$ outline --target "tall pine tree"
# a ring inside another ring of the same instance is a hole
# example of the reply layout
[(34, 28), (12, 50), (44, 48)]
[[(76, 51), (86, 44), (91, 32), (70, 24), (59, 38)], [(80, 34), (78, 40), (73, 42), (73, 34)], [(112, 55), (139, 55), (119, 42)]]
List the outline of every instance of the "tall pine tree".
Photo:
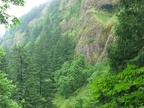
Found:
[[(115, 33), (116, 35), (116, 39), (115, 43), (111, 45), (111, 46), (108, 50), (108, 56), (110, 59), (111, 66), (113, 71), (118, 71), (116, 72), (123, 70), (130, 61), (135, 58), (135, 59), (137, 58), (138, 59), (134, 61), (136, 62), (134, 63), (138, 63), (135, 61), (139, 61), (142, 63), (139, 63), (141, 66), (144, 62), (142, 55), (143, 56), (144, 49), (143, 51), (144, 43), (144, 29), (143, 31), (144, 23), (144, 11), (143, 7), (144, 3), (142, 0), (132, 0), (134, 1), (128, 0), (120, 0), (121, 11), (118, 14), (118, 23), (117, 28)], [(138, 55), (141, 55), (139, 58)]]

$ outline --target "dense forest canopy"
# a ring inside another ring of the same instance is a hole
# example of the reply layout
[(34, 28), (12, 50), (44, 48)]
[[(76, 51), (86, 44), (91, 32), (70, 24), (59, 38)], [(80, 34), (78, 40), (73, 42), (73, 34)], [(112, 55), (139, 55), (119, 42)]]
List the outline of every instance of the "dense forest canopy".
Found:
[[(144, 34), (144, 11), (143, 6), (144, 4), (142, 0), (122, 0), (101, 0), (97, 1), (91, 0), (53, 0), (49, 5), (46, 3), (34, 8), (28, 13), (20, 18), (21, 25), (17, 26), (13, 25), (14, 29), (12, 30), (7, 30), (5, 36), (1, 38), (0, 61), (0, 108), (144, 108), (144, 81), (143, 83), (144, 76)], [(6, 16), (5, 12), (9, 5), (9, 3), (13, 3), (15, 5), (24, 5), (24, 0), (1, 0), (4, 4), (0, 9), (4, 13), (0, 13), (0, 23), (8, 26), (8, 18), (11, 16)]]

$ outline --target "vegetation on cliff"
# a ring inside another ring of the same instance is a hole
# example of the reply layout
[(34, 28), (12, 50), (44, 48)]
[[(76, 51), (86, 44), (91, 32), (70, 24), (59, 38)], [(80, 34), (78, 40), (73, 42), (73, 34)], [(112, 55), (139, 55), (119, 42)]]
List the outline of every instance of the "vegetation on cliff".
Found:
[[(21, 26), (15, 26), (14, 30), (8, 30), (3, 38), (2, 47), (6, 50), (6, 55), (2, 58), (0, 66), (1, 70), (5, 72), (8, 75), (0, 74), (1, 80), (0, 79), (0, 107), (7, 108), (17, 108), (20, 106), (24, 108), (96, 108), (94, 107), (103, 108), (113, 108), (122, 107), (126, 108), (128, 107), (133, 108), (137, 107), (140, 108), (144, 107), (144, 87), (143, 80), (144, 76), (143, 57), (143, 28), (144, 24), (143, 17), (144, 12), (143, 9), (143, 2), (136, 0), (132, 2), (129, 0), (121, 0), (118, 2), (115, 0), (99, 1), (95, 0), (53, 0), (50, 5), (44, 4), (37, 8), (33, 8), (30, 13), (27, 14), (20, 18), (21, 22)], [(1, 101), (1, 100), (10, 99), (6, 101)], [(12, 81), (13, 82), (8, 81), (7, 78)], [(5, 94), (1, 92), (5, 90)], [(14, 107), (10, 106), (12, 103)]]

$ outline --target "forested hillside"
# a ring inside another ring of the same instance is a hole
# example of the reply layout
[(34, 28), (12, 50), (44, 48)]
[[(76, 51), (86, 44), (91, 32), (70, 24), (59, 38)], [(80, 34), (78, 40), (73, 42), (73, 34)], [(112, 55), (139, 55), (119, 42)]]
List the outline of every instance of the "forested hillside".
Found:
[(144, 5), (143, 1), (136, 0), (130, 1), (132, 0), (52, 0), (50, 4), (46, 3), (34, 8), (28, 13), (20, 18), (21, 24), (13, 27), (12, 29), (7, 30), (5, 35), (1, 40), (1, 45), (5, 51), (1, 49), (0, 54), (1, 61), (0, 66), (1, 71), (0, 78), (0, 108), (143, 108), (144, 106), (144, 49), (144, 29), (143, 31), (144, 23), (144, 11), (143, 7)]

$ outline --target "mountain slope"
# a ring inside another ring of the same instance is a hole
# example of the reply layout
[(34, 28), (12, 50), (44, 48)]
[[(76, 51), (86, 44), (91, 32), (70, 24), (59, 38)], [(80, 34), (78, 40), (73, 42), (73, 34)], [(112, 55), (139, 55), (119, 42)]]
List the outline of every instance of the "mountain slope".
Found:
[[(107, 9), (107, 5), (113, 6), (116, 1), (115, 2), (111, 2), (111, 0), (103, 1), (94, 1), (80, 0), (82, 1), (74, 0), (61, 0), (63, 1), (59, 1), (57, 8), (53, 9), (54, 7), (41, 6), (38, 8), (33, 9), (30, 13), (26, 15), (21, 18), (22, 22), (21, 26), (13, 30), (15, 31), (10, 31), (6, 33), (6, 36), (4, 36), (4, 41), (3, 45), (8, 47), (18, 43), (22, 43), (26, 46), (31, 43), (32, 38), (36, 40), (40, 34), (42, 29), (46, 29), (46, 31), (50, 31), (51, 30), (45, 28), (47, 27), (51, 27), (54, 31), (55, 27), (56, 27), (60, 29), (60, 35), (66, 36), (66, 35), (72, 38), (76, 43), (75, 52), (75, 56), (80, 53), (85, 55), (87, 61), (93, 62), (94, 63), (98, 61), (99, 61), (99, 59), (103, 58), (104, 54), (105, 44), (109, 42), (109, 38), (113, 35), (113, 31), (111, 31), (113, 26), (116, 22), (114, 16), (113, 18), (111, 13), (108, 13), (109, 9), (109, 6)], [(54, 4), (55, 6), (57, 1), (53, 1), (53, 6)], [(106, 13), (104, 10), (104, 7), (106, 9)], [(101, 7), (103, 7), (102, 11)], [(109, 4), (112, 3), (114, 4)]]
[[(95, 79), (96, 73), (105, 73), (109, 68), (107, 62), (99, 62), (106, 58), (106, 53), (107, 47), (109, 43), (113, 42), (115, 27), (117, 20), (114, 14), (118, 2), (115, 0), (54, 0), (49, 4), (44, 4), (37, 8), (35, 8), (29, 13), (20, 18), (21, 22), (21, 26), (14, 27), (14, 30), (8, 30), (3, 38), (2, 46), (6, 50), (7, 54), (5, 58), (7, 62), (7, 66), (5, 68), (7, 72), (9, 79), (13, 80), (13, 82), (17, 87), (13, 95), (14, 99), (25, 108), (48, 108), (46, 107), (55, 108), (53, 107), (62, 108), (77, 108), (82, 98), (88, 98), (88, 99), (84, 99), (86, 107), (94, 106), (94, 104), (89, 104), (91, 103), (89, 95), (89, 88), (87, 88), (88, 83)], [(82, 97), (85, 93), (87, 96)], [(96, 67), (92, 65), (96, 64)]]

